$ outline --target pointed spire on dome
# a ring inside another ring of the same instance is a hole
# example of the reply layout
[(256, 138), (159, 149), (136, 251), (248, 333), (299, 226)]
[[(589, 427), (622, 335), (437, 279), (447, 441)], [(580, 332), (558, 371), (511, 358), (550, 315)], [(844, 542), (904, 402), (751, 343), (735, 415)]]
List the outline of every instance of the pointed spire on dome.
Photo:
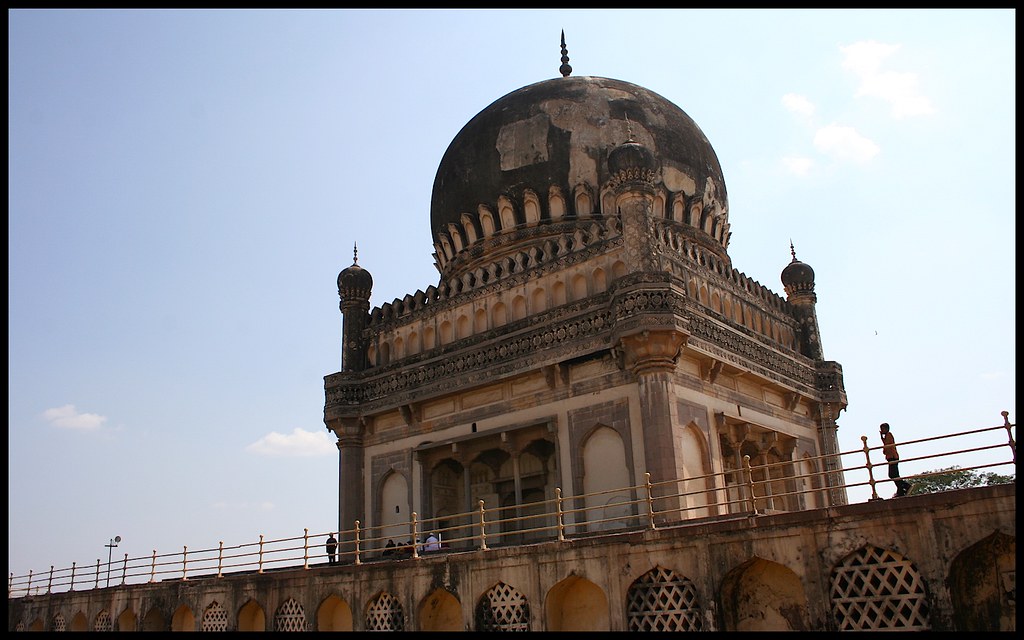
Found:
[(625, 119), (627, 128), (627, 142), (635, 142), (632, 131), (631, 124), (628, 117), (628, 114), (624, 114)]
[(569, 59), (565, 42), (564, 28), (561, 33), (561, 59), (562, 65), (558, 68), (563, 77), (567, 77), (572, 73), (572, 68), (568, 63)]
[(790, 240), (790, 245), (792, 260), (782, 271), (781, 278), (786, 291), (787, 295), (792, 295), (796, 293), (805, 292), (813, 293), (814, 289), (814, 271), (810, 266), (798, 260), (795, 253), (795, 249), (792, 240)]
[(354, 242), (353, 253), (353, 265), (357, 265), (358, 264), (357, 257), (357, 243)]

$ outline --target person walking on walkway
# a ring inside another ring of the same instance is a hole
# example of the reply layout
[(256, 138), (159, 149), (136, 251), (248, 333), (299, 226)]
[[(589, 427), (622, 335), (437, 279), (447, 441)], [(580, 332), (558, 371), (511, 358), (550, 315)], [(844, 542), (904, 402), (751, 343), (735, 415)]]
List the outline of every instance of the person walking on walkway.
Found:
[(910, 488), (910, 484), (901, 478), (898, 466), (899, 460), (899, 455), (896, 446), (894, 437), (890, 430), (890, 425), (887, 423), (881, 423), (880, 428), (880, 433), (883, 445), (883, 453), (888, 465), (888, 476), (894, 483), (897, 490), (894, 497), (902, 497), (906, 495)]

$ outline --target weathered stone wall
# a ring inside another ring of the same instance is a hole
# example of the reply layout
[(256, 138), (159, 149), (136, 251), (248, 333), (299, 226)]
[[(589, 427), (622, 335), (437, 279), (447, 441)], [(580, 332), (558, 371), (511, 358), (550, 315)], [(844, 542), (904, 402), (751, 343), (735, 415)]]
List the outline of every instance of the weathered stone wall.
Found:
[[(633, 531), (511, 548), (497, 548), (360, 564), (208, 577), (9, 599), (8, 629), (51, 629), (57, 616), (69, 626), (76, 617), (93, 629), (98, 619), (113, 620), (113, 629), (185, 626), (199, 631), (205, 613), (215, 602), (227, 612), (226, 629), (238, 629), (242, 607), (258, 604), (267, 630), (274, 630), (286, 608), (293, 621), (315, 630), (330, 624), (323, 608), (344, 602), (351, 611), (351, 629), (366, 630), (368, 609), (382, 593), (401, 608), (400, 628), (419, 631), (439, 618), (428, 610), (441, 594), (453, 595), (462, 611), (461, 629), (478, 630), (477, 608), (485, 594), (497, 585), (507, 585), (529, 605), (526, 621), (531, 631), (591, 624), (611, 630), (628, 630), (640, 620), (629, 612), (639, 606), (634, 585), (657, 567), (687, 582), (698, 617), (688, 622), (706, 630), (771, 629), (837, 630), (834, 575), (844, 560), (867, 550), (902, 560), (906, 590), (917, 590), (915, 620), (934, 630), (1012, 630), (1015, 626), (1015, 594), (1006, 591), (1013, 584), (1015, 561), (1015, 484), (961, 490), (794, 513), (709, 519), (663, 529)], [(608, 609), (605, 615), (575, 615), (573, 611), (593, 609), (595, 602)], [(899, 627), (902, 614), (892, 613), (887, 623)]]

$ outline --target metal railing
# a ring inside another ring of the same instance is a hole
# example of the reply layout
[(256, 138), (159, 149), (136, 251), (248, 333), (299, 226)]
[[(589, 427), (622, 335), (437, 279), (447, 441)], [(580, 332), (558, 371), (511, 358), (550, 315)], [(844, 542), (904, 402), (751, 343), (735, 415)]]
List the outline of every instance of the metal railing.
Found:
[[(558, 486), (548, 500), (488, 509), (481, 499), (474, 510), (452, 516), (420, 519), (415, 511), (408, 522), (366, 527), (356, 520), (352, 529), (338, 532), (337, 561), (342, 564), (358, 564), (454, 552), (612, 534), (626, 531), (701, 523), (716, 519), (747, 517), (845, 504), (850, 490), (866, 492), (867, 500), (879, 500), (878, 483), (888, 483), (887, 461), (873, 462), (871, 456), (883, 446), (869, 447), (864, 435), (862, 448), (829, 455), (757, 465), (744, 455), (741, 467), (705, 475), (654, 482), (646, 472), (644, 484), (565, 497)], [(9, 576), (9, 599), (68, 591), (100, 589), (101, 577), (113, 570), (117, 586), (171, 580), (217, 579), (225, 575), (311, 568), (329, 563), (322, 541), (336, 532), (309, 533), (308, 527), (301, 536), (278, 538), (228, 546), (221, 541), (217, 547), (160, 554), (155, 550), (148, 556), (91, 564)], [(922, 449), (922, 454), (900, 459), (904, 479), (910, 482), (949, 472), (935, 470), (955, 467), (960, 471), (1001, 470), (1015, 479), (1015, 426), (1003, 411), (1004, 424), (897, 443), (902, 453)], [(931, 452), (925, 450), (970, 436), (975, 446)], [(923, 467), (926, 460), (934, 470), (908, 474), (907, 469)], [(424, 533), (433, 533), (440, 541), (428, 544)], [(801, 465), (816, 470), (797, 474)], [(840, 463), (848, 458), (854, 463), (845, 467)]]

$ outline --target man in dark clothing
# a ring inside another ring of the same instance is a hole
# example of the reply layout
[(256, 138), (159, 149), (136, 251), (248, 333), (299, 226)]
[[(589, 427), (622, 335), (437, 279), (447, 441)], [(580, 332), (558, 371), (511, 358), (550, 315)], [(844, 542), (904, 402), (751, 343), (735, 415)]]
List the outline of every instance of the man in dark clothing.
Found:
[(888, 423), (881, 423), (880, 428), (880, 433), (883, 444), (883, 453), (888, 463), (888, 477), (893, 480), (898, 492), (893, 497), (902, 497), (906, 495), (910, 488), (910, 484), (901, 478), (898, 466), (899, 460), (899, 455), (895, 443), (894, 437), (890, 431), (890, 427)]
[(326, 549), (328, 557), (329, 564), (333, 565), (336, 564), (336, 552), (338, 543), (331, 532), (326, 542)]

